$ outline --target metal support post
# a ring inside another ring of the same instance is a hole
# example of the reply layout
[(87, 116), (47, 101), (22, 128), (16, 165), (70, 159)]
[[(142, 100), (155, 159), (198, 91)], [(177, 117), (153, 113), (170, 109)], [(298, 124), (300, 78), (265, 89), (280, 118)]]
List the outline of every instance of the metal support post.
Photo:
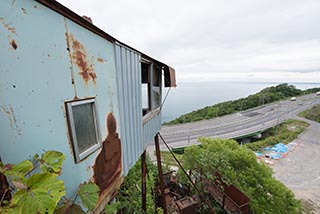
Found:
[(160, 186), (161, 196), (163, 210), (163, 214), (168, 214), (166, 202), (165, 197), (164, 189), (164, 185), (162, 169), (161, 159), (159, 143), (159, 136), (158, 138), (159, 133), (158, 132), (154, 138), (156, 151), (157, 162), (159, 177)]

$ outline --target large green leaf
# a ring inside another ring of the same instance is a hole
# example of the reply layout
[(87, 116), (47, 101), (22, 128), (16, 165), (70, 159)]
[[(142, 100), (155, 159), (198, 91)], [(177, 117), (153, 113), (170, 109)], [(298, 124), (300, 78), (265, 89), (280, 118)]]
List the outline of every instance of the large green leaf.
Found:
[(66, 204), (62, 206), (61, 206), (54, 211), (54, 214), (84, 214), (86, 213), (82, 210), (81, 206), (80, 206), (76, 204)]
[(84, 206), (90, 210), (93, 210), (95, 207), (97, 203), (99, 195), (99, 187), (95, 184), (91, 182), (92, 183), (88, 183), (80, 184), (78, 193)]
[(12, 201), (12, 205), (19, 209), (16, 213), (53, 213), (54, 210), (61, 197), (65, 195), (65, 189), (63, 181), (57, 179), (57, 174), (44, 173), (42, 174), (35, 174), (30, 177), (27, 181), (27, 189), (22, 189), (17, 191), (13, 196)]
[(63, 153), (56, 151), (48, 151), (43, 154), (42, 155), (40, 160), (42, 172), (60, 173), (62, 169), (63, 162), (65, 159), (65, 155), (64, 157)]
[(5, 176), (6, 176), (12, 179), (13, 180), (20, 180), (24, 179), (25, 175), (32, 170), (33, 166), (32, 162), (28, 160), (25, 160), (16, 165), (5, 165), (4, 167), (5, 171), (4, 172)]

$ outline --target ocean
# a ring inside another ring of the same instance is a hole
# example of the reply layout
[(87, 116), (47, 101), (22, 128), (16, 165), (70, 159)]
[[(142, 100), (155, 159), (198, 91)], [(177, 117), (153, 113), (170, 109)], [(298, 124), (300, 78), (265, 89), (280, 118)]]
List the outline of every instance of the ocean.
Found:
[[(256, 93), (265, 88), (268, 87), (277, 85), (282, 83), (276, 82), (259, 82), (255, 83), (251, 82), (178, 82), (176, 88), (166, 89), (163, 92), (163, 100), (168, 92), (168, 97), (164, 100), (162, 110), (162, 122), (167, 122), (176, 118), (183, 114), (208, 106), (210, 106), (222, 102), (231, 100), (235, 100), (239, 98), (247, 97), (248, 95)], [(309, 88), (320, 87), (320, 83), (287, 83), (296, 86), (296, 88), (304, 90)]]

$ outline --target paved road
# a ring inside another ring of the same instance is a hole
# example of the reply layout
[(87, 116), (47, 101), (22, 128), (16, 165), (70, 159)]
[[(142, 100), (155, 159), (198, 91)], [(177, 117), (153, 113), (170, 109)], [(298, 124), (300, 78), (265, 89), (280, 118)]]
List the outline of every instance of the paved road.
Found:
[[(261, 106), (237, 113), (213, 119), (183, 124), (168, 126), (163, 126), (161, 130), (161, 134), (168, 143), (169, 143), (170, 147), (175, 148), (183, 147), (194, 144), (198, 144), (198, 138), (202, 136), (217, 138), (234, 138), (250, 134), (264, 130), (274, 126), (279, 123), (293, 117), (298, 113), (313, 106), (313, 105), (320, 104), (320, 97), (313, 94), (299, 97), (294, 101), (287, 100)], [(161, 150), (165, 148), (165, 145), (160, 145)]]

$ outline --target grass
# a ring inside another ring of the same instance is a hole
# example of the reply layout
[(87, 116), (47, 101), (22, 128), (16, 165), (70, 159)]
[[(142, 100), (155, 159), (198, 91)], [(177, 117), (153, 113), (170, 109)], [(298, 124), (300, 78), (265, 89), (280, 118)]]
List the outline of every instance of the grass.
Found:
[(320, 123), (320, 105), (316, 105), (314, 106), (310, 109), (304, 111), (299, 114), (299, 116), (306, 118), (310, 120), (316, 121), (316, 122)]
[[(161, 159), (164, 165), (168, 168), (171, 166), (178, 166), (176, 167), (180, 166), (178, 164), (173, 157), (169, 151), (161, 151)], [(178, 159), (181, 164), (183, 156), (182, 154), (177, 154), (175, 153), (176, 158)], [(163, 170), (166, 171), (170, 171), (168, 170)]]
[(263, 136), (264, 137), (260, 140), (252, 143), (246, 144), (244, 146), (254, 151), (257, 151), (263, 148), (270, 146), (272, 146), (278, 143), (288, 144), (298, 137), (299, 134), (302, 133), (309, 124), (303, 121), (295, 120), (287, 120), (287, 121), (281, 124), (277, 127), (274, 127), (267, 130)]

